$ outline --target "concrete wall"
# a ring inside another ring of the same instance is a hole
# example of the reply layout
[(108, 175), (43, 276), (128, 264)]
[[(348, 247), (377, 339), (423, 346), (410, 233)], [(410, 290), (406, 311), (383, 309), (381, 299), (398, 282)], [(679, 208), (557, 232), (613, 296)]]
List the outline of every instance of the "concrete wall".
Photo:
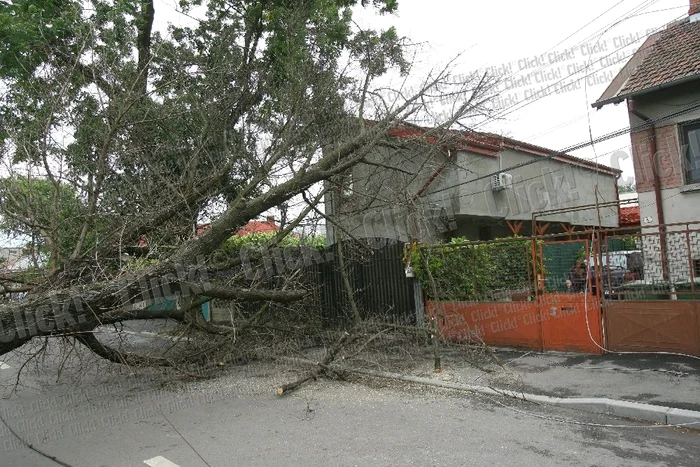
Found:
[[(330, 193), (325, 199), (325, 212), (353, 236), (359, 238), (385, 238), (406, 241), (415, 238), (425, 241), (435, 241), (442, 238), (442, 233), (456, 228), (453, 221), (457, 201), (454, 195), (457, 175), (448, 160), (451, 154), (439, 150), (413, 146), (408, 143), (409, 147), (403, 150), (384, 148), (378, 150), (369, 158), (369, 162), (374, 162), (382, 165), (360, 164), (352, 168), (353, 188), (353, 199), (343, 206), (337, 205), (337, 192)], [(330, 243), (335, 242), (338, 228), (331, 222), (327, 222), (327, 237)], [(428, 190), (416, 202), (412, 201), (413, 196), (421, 191), (431, 179)]]
[[(661, 190), (662, 204), (665, 223), (700, 222), (700, 192), (684, 192), (681, 187), (680, 188), (670, 189)], [(654, 225), (658, 224), (658, 220), (654, 192), (643, 192), (639, 194), (640, 215), (642, 226), (647, 225)]]
[[(531, 220), (533, 212), (596, 204), (595, 186), (598, 185), (598, 202), (617, 200), (616, 181), (615, 176), (555, 160), (541, 161), (542, 157), (528, 154), (520, 151), (508, 149), (500, 153), (501, 160), (499, 168), (499, 158), (464, 152), (460, 152), (458, 169), (460, 185), (458, 214), (465, 214), (511, 220)], [(578, 225), (598, 225), (598, 214), (594, 208), (581, 211), (569, 212), (538, 217), (542, 222), (563, 222)], [(477, 177), (473, 172), (486, 175), (502, 169), (513, 175), (514, 184), (512, 189), (493, 191), (491, 178), (468, 182)], [(613, 227), (618, 225), (617, 208), (600, 208), (600, 221), (603, 226)], [(540, 159), (540, 161), (517, 169), (507, 169), (513, 165)]]
[[(408, 151), (381, 149), (371, 159), (391, 168), (360, 164), (353, 169), (354, 200), (340, 210), (332, 199), (337, 193), (326, 197), (326, 213), (333, 214), (333, 219), (358, 238), (389, 238), (405, 241), (415, 238), (425, 242), (443, 239), (449, 231), (452, 235), (478, 238), (478, 226), (484, 223), (466, 220), (470, 218), (502, 221), (492, 225), (493, 237), (510, 235), (503, 220), (531, 220), (532, 212), (592, 204), (596, 203), (595, 186), (598, 185), (599, 202), (617, 200), (616, 176), (554, 160), (542, 161), (543, 157), (509, 149), (502, 151), (499, 157), (459, 151), (455, 154), (434, 150), (426, 152), (423, 147)], [(594, 208), (585, 210), (538, 217), (538, 221), (584, 225), (598, 225), (598, 214)], [(504, 169), (524, 162), (539, 161), (518, 169), (507, 169), (514, 177), (513, 188), (497, 192), (493, 192), (491, 177), (480, 180), (472, 180), (499, 170), (499, 158)], [(600, 222), (604, 227), (618, 226), (618, 212), (616, 208), (600, 208)], [(328, 221), (327, 228), (329, 243), (335, 242), (337, 228)], [(409, 200), (419, 191), (434, 177), (427, 190), (414, 203)]]
[[(491, 219), (477, 218), (461, 216), (457, 216), (457, 229), (455, 232), (455, 237), (465, 237), (471, 240), (482, 240), (481, 235), (482, 233), (481, 229), (485, 227), (486, 229), (485, 233), (491, 238), (488, 239), (508, 237), (512, 235), (510, 229), (502, 222), (495, 221)], [(525, 229), (521, 234), (529, 235), (529, 230)]]

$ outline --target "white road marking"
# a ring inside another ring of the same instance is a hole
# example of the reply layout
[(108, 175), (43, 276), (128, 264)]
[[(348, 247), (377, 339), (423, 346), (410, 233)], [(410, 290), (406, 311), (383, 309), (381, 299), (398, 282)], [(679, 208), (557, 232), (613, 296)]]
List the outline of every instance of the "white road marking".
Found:
[(161, 456), (154, 457), (143, 462), (151, 467), (181, 467), (176, 464)]
[(9, 369), (11, 369), (11, 367), (3, 362), (0, 361), (0, 370)]

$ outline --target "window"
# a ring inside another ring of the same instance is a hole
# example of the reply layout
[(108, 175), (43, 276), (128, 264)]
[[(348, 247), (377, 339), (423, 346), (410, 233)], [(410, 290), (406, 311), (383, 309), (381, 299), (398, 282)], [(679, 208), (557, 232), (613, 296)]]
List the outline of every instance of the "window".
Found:
[(693, 122), (693, 123), (681, 126), (682, 150), (686, 184), (700, 183), (700, 122)]
[(339, 175), (336, 180), (337, 208), (339, 213), (347, 212), (353, 209), (353, 202), (355, 198), (354, 193), (354, 185), (351, 171), (346, 173)]

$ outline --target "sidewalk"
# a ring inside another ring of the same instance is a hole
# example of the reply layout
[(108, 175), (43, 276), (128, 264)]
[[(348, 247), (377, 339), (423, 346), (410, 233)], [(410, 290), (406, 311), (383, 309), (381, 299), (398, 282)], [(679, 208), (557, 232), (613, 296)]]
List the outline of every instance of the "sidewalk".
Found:
[(489, 373), (466, 365), (459, 365), (452, 355), (448, 360), (445, 373), (441, 379), (463, 384), (520, 393), (528, 400), (654, 422), (685, 426), (700, 429), (700, 359), (671, 355), (654, 355), (650, 354), (594, 356), (553, 352), (544, 353), (497, 349), (495, 353), (504, 368), (494, 363), (488, 364)]

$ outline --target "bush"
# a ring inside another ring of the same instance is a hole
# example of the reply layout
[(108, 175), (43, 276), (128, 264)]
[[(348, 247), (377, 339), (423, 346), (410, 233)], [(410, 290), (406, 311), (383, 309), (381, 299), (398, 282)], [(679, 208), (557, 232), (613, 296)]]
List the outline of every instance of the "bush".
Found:
[[(275, 232), (267, 232), (265, 233), (259, 233), (242, 236), (235, 235), (231, 237), (222, 244), (220, 250), (229, 253), (238, 253), (243, 247), (254, 248), (261, 248), (268, 244), (278, 234)], [(295, 235), (288, 235), (276, 246), (281, 247), (301, 247), (303, 246), (320, 250), (324, 249), (326, 245), (326, 238), (322, 235), (313, 235), (301, 238)]]
[[(464, 238), (455, 238), (448, 244), (436, 246), (424, 246), (419, 248), (426, 259), (437, 289), (438, 298), (483, 299), (497, 299), (516, 291), (532, 293), (533, 271), (531, 241), (513, 237), (501, 242), (492, 242), (486, 243), (472, 242)], [(432, 286), (429, 282), (428, 275), (420, 256), (421, 252), (413, 252), (411, 261), (417, 277), (426, 292), (432, 295)], [(539, 266), (539, 273), (544, 274), (543, 267)]]

